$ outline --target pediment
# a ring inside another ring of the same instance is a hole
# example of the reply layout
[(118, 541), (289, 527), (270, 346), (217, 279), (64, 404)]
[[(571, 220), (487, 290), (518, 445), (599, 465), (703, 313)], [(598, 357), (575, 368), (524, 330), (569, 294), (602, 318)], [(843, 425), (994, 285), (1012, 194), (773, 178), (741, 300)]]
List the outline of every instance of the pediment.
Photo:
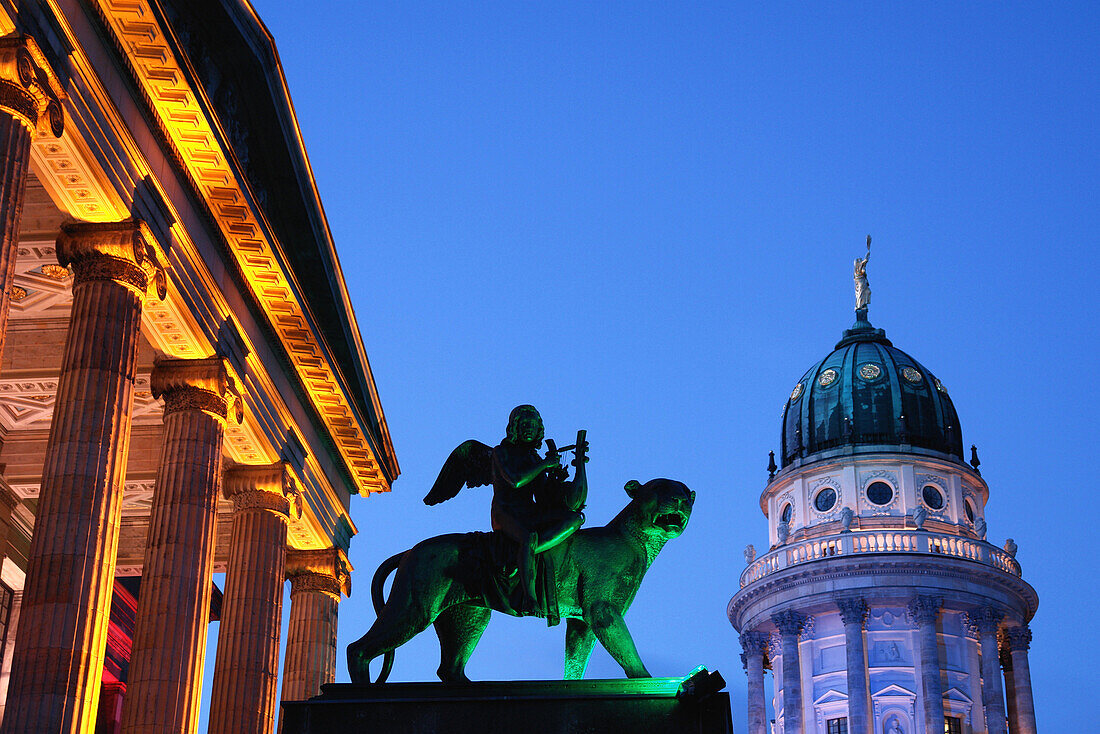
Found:
[(943, 697), (948, 700), (968, 704), (972, 704), (973, 700), (962, 691), (956, 687), (953, 687), (944, 692)]
[(872, 694), (872, 698), (893, 697), (902, 697), (906, 698), (915, 697), (915, 693), (895, 684), (891, 684)]
[(847, 702), (848, 698), (845, 693), (833, 689), (829, 689), (814, 701), (814, 705), (819, 705), (840, 702)]

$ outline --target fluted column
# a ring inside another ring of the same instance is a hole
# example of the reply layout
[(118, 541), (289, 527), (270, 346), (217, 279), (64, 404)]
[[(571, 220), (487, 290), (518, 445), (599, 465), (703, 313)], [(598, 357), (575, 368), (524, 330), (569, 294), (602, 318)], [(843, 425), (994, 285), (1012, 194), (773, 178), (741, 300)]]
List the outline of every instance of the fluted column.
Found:
[(982, 700), (985, 712), (987, 734), (1007, 734), (1006, 716), (998, 649), (998, 631), (1003, 615), (988, 605), (968, 614), (969, 622), (978, 630), (981, 649), (982, 679)]
[(337, 610), (341, 592), (350, 595), (350, 566), (343, 551), (336, 548), (319, 550), (289, 550), (287, 556), (287, 576), (291, 584), (291, 607), (283, 671), (281, 700), (302, 700), (318, 695), (322, 684), (334, 682), (336, 667)]
[(172, 359), (157, 362), (150, 379), (153, 396), (165, 398), (164, 437), (152, 505), (128, 680), (122, 715), (122, 731), (126, 734), (182, 734), (196, 731), (210, 604), (217, 504), (221, 475), (222, 450), (225, 422), (231, 414), (239, 422), (241, 418), (239, 392), (224, 360), (217, 358), (188, 360)]
[(872, 734), (872, 723), (870, 715), (870, 697), (867, 664), (863, 634), (863, 630), (868, 611), (865, 601), (861, 598), (839, 598), (837, 602), (845, 633), (848, 706), (848, 734)]
[(20, 633), (16, 640), (8, 705), (1, 731), (7, 734), (30, 732), (86, 732), (94, 727), (110, 609), (121, 512), (123, 481), (128, 450), (136, 357), (143, 300), (152, 281), (162, 298), (166, 284), (162, 257), (146, 227), (138, 221), (120, 223), (65, 225), (56, 243), (59, 262), (74, 268), (73, 300), (45, 460), (26, 577)]
[(1012, 680), (1015, 702), (1014, 716), (1009, 716), (1012, 723), (1012, 734), (1036, 734), (1037, 730), (1028, 656), (1031, 637), (1031, 630), (1026, 626), (1012, 626), (1004, 628), (1003, 637), (1011, 662)]
[(739, 637), (743, 649), (742, 658), (748, 678), (748, 734), (767, 734), (767, 724), (764, 682), (764, 659), (768, 638), (765, 633), (750, 630)]
[(788, 610), (771, 616), (780, 636), (782, 651), (782, 659), (784, 727), (784, 734), (803, 734), (802, 695), (798, 639), (806, 620), (805, 616), (792, 610)]
[(1003, 675), (1003, 679), (1007, 713), (1008, 727), (1010, 734), (1018, 734), (1015, 685), (1013, 678), (1013, 670), (1011, 658), (1002, 634), (998, 638), (998, 651), (1000, 664)]
[(925, 732), (939, 732), (943, 730), (945, 720), (942, 681), (938, 648), (937, 621), (942, 604), (942, 598), (927, 596), (918, 596), (908, 605), (909, 613), (918, 628), (920, 663), (920, 674), (922, 686)]
[(18, 249), (17, 240), (29, 167), (31, 139), (40, 132), (58, 137), (62, 136), (64, 116), (60, 102), (65, 97), (60, 83), (32, 38), (14, 34), (0, 38), (0, 356), (3, 351)]
[(234, 502), (229, 563), (215, 666), (210, 714), (209, 734), (271, 734), (275, 725), (279, 641), (286, 552), (287, 526), (294, 493), (294, 482), (285, 463), (267, 466), (239, 466), (226, 471), (223, 482), (225, 495)]

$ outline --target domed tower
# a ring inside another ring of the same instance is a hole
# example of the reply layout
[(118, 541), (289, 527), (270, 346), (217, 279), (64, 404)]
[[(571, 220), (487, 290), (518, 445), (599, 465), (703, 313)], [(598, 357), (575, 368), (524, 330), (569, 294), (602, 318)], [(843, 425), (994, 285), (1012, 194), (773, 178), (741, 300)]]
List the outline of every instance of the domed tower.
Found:
[(748, 679), (749, 734), (767, 734), (764, 669), (773, 669), (774, 734), (1007, 734), (1035, 734), (1035, 720), (1027, 658), (1030, 622), (1039, 601), (1033, 588), (1023, 580), (1011, 538), (1002, 549), (986, 541), (984, 513), (990, 490), (978, 471), (976, 450), (966, 464), (959, 421), (948, 391), (932, 371), (893, 344), (868, 319), (865, 259), (856, 261), (857, 320), (826, 357), (809, 368), (795, 384), (783, 411), (779, 467), (772, 458), (760, 506), (769, 522), (769, 550), (760, 556), (749, 546), (739, 588), (728, 606), (729, 619), (740, 636)]

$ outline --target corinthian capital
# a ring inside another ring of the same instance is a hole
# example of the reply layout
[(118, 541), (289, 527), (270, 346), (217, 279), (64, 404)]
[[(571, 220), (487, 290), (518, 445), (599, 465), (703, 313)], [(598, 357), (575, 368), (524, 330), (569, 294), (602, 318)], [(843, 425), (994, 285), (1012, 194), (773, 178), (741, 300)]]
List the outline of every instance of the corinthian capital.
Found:
[(919, 595), (908, 605), (908, 614), (917, 625), (935, 623), (943, 603), (942, 598), (938, 597)]
[(767, 647), (769, 640), (769, 636), (765, 633), (757, 631), (748, 631), (740, 635), (740, 643), (746, 655), (751, 656), (755, 654), (765, 655), (767, 651)]
[(1002, 630), (1001, 634), (1004, 645), (1009, 652), (1022, 650), (1026, 652), (1029, 648), (1032, 637), (1031, 629), (1025, 625), (1023, 626), (1007, 626)]
[(162, 359), (157, 361), (151, 376), (150, 387), (155, 398), (165, 398), (165, 414), (196, 409), (224, 420), (231, 416), (238, 423), (243, 422), (243, 402), (239, 385), (226, 360), (219, 356), (201, 359)]
[(62, 103), (66, 97), (63, 87), (33, 38), (17, 33), (0, 38), (0, 108), (12, 115), (26, 127), (32, 136), (49, 133), (58, 138), (63, 134), (64, 118)]
[(978, 631), (979, 635), (992, 634), (996, 634), (1004, 615), (1000, 612), (989, 606), (984, 606), (966, 613), (966, 621), (969, 626)]
[(791, 635), (797, 635), (802, 632), (806, 622), (806, 616), (793, 610), (787, 610), (782, 612), (772, 615), (772, 620), (780, 634), (784, 636)]
[(838, 607), (843, 624), (858, 624), (862, 626), (866, 619), (869, 610), (864, 599), (860, 598), (846, 598), (842, 597), (835, 600)]
[(125, 221), (104, 223), (76, 222), (63, 225), (55, 246), (60, 265), (73, 267), (76, 283), (99, 280), (110, 280), (129, 287), (143, 297), (148, 293), (150, 286), (154, 286), (158, 299), (164, 299), (167, 293), (167, 257), (146, 224), (142, 220), (130, 219)]

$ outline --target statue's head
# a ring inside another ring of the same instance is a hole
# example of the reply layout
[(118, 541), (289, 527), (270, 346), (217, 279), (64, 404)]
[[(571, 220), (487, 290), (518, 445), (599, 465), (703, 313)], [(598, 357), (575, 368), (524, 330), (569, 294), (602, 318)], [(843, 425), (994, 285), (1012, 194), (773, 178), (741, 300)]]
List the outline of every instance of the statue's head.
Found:
[(625, 490), (632, 500), (631, 505), (640, 516), (647, 534), (667, 540), (679, 536), (685, 529), (691, 515), (696, 493), (682, 483), (674, 480), (659, 478), (642, 484), (634, 479), (626, 483)]
[(531, 405), (520, 405), (512, 410), (509, 417), (506, 434), (506, 441), (518, 445), (529, 445), (535, 448), (541, 446), (544, 435), (544, 428), (540, 413)]

